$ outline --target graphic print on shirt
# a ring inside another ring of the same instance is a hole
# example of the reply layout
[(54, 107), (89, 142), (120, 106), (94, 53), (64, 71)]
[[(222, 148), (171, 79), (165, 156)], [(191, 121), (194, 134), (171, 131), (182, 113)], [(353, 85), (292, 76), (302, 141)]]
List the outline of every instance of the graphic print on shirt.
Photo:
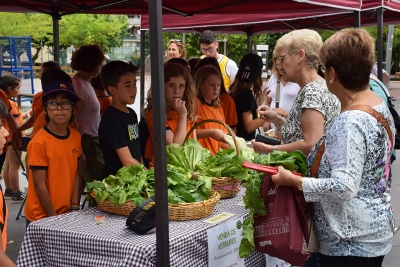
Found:
[(136, 123), (129, 125), (128, 126), (129, 140), (132, 141), (130, 140), (137, 139), (139, 136), (139, 131), (138, 124)]

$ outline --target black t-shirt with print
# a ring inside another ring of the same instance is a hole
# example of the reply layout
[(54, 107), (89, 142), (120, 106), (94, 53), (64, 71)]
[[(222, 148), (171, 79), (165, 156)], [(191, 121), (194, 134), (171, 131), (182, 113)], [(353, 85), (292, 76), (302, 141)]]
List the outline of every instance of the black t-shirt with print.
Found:
[[(128, 147), (133, 158), (140, 162), (141, 158), (140, 147), (139, 130), (137, 116), (134, 110), (128, 107), (129, 113), (126, 113), (112, 106), (109, 106), (102, 117), (98, 131), (100, 147), (102, 151), (105, 164), (101, 179), (107, 178), (110, 175), (115, 175), (118, 170), (123, 167), (123, 166), (116, 152), (116, 149), (124, 147)], [(87, 157), (91, 155), (86, 155)]]
[(249, 133), (245, 130), (243, 122), (242, 114), (245, 112), (250, 111), (252, 112), (252, 119), (256, 119), (257, 117), (257, 104), (254, 97), (251, 89), (250, 88), (246, 88), (239, 92), (238, 93), (234, 99), (236, 107), (237, 116), (238, 122), (236, 128), (236, 135), (243, 138), (247, 141), (249, 141), (255, 138), (255, 131)]

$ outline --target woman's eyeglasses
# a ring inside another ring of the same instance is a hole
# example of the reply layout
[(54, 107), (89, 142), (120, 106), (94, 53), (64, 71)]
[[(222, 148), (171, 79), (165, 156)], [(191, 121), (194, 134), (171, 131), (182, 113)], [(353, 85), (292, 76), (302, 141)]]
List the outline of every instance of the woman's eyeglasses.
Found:
[(68, 102), (48, 102), (47, 101), (46, 106), (48, 110), (52, 110), (52, 111), (57, 109), (58, 107), (58, 105), (59, 107), (60, 105), (63, 110), (68, 110), (72, 108), (73, 104), (74, 103)]

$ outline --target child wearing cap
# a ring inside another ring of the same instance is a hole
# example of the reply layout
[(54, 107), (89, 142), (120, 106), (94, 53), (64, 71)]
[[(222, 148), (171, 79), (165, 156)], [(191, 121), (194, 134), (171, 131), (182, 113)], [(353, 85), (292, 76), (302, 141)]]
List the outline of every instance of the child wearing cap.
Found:
[(79, 210), (79, 184), (78, 161), (81, 154), (81, 137), (78, 131), (68, 127), (68, 124), (73, 121), (73, 115), (75, 111), (75, 104), (79, 99), (71, 85), (62, 81), (48, 83), (42, 95), (42, 102), (44, 107), (47, 124), (43, 128), (38, 131), (28, 145), (28, 164), (29, 168), (28, 185), (28, 195), (24, 210), (27, 221), (27, 225), (31, 222), (44, 218), (61, 214), (74, 210)]
[[(0, 266), (5, 267), (15, 267), (15, 265), (8, 257), (5, 252), (6, 251), (7, 237), (7, 231), (8, 211), (6, 203), (5, 198), (2, 193), (2, 189), (0, 185), (0, 231), (1, 235), (0, 246)], [(8, 112), (8, 108), (4, 101), (0, 99), (0, 154), (4, 153), (3, 152), (3, 148), (7, 143), (6, 138), (9, 134), (3, 125), (1, 120), (2, 120), (7, 116)]]
[(234, 81), (230, 88), (229, 94), (232, 96), (235, 102), (238, 121), (236, 131), (236, 136), (244, 138), (247, 142), (255, 138), (255, 131), (264, 124), (264, 120), (257, 117), (257, 108), (260, 103), (261, 105), (262, 91), (262, 78), (261, 78), (263, 63), (261, 57), (255, 54), (247, 54), (241, 59), (239, 69)]
[(103, 86), (108, 94), (112, 96), (112, 100), (111, 104), (107, 109), (102, 117), (98, 131), (99, 135), (99, 142), (105, 163), (103, 171), (100, 177), (102, 179), (106, 178), (110, 175), (115, 175), (118, 170), (124, 166), (130, 166), (142, 163), (140, 145), (138, 120), (135, 111), (127, 106), (134, 104), (137, 92), (136, 83), (136, 74), (138, 69), (135, 65), (120, 61), (111, 61), (101, 68), (100, 76)]

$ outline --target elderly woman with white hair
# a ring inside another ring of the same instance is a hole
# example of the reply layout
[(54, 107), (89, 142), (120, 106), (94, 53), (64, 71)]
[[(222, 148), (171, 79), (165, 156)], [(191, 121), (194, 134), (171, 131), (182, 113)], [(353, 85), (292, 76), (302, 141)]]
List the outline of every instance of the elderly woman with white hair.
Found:
[[(286, 81), (297, 83), (300, 87), (298, 94), (286, 119), (280, 116), (267, 106), (263, 106), (259, 107), (259, 112), (262, 118), (270, 122), (274, 123), (276, 128), (280, 131), (281, 135), (282, 144), (273, 146), (265, 144), (260, 142), (252, 141), (254, 149), (257, 153), (263, 154), (270, 153), (275, 150), (287, 151), (300, 150), (307, 156), (322, 137), (333, 122), (340, 112), (340, 103), (337, 97), (330, 92), (323, 77), (319, 76), (317, 72), (319, 64), (319, 51), (323, 44), (322, 40), (319, 34), (312, 30), (304, 29), (302, 30), (295, 30), (286, 34), (279, 39), (274, 50), (274, 55), (276, 55), (283, 70), (283, 76)], [(311, 257), (304, 266), (319, 266), (319, 254), (313, 253)]]
[(269, 112), (269, 107), (262, 105), (259, 109), (261, 117), (275, 124), (275, 125), (281, 133), (282, 144), (274, 146), (253, 141), (253, 145), (256, 152), (261, 153), (269, 153), (275, 150), (290, 151), (299, 150), (308, 155), (317, 142), (323, 135), (340, 112), (340, 103), (337, 97), (330, 93), (323, 78), (318, 75), (317, 71), (319, 63), (318, 55), (319, 51), (323, 44), (322, 40), (319, 34), (312, 30), (305, 29), (301, 30), (296, 30), (282, 36), (278, 41), (275, 48), (276, 53), (284, 70), (284, 76), (285, 80), (296, 83), (301, 87), (286, 120), (276, 113)]

